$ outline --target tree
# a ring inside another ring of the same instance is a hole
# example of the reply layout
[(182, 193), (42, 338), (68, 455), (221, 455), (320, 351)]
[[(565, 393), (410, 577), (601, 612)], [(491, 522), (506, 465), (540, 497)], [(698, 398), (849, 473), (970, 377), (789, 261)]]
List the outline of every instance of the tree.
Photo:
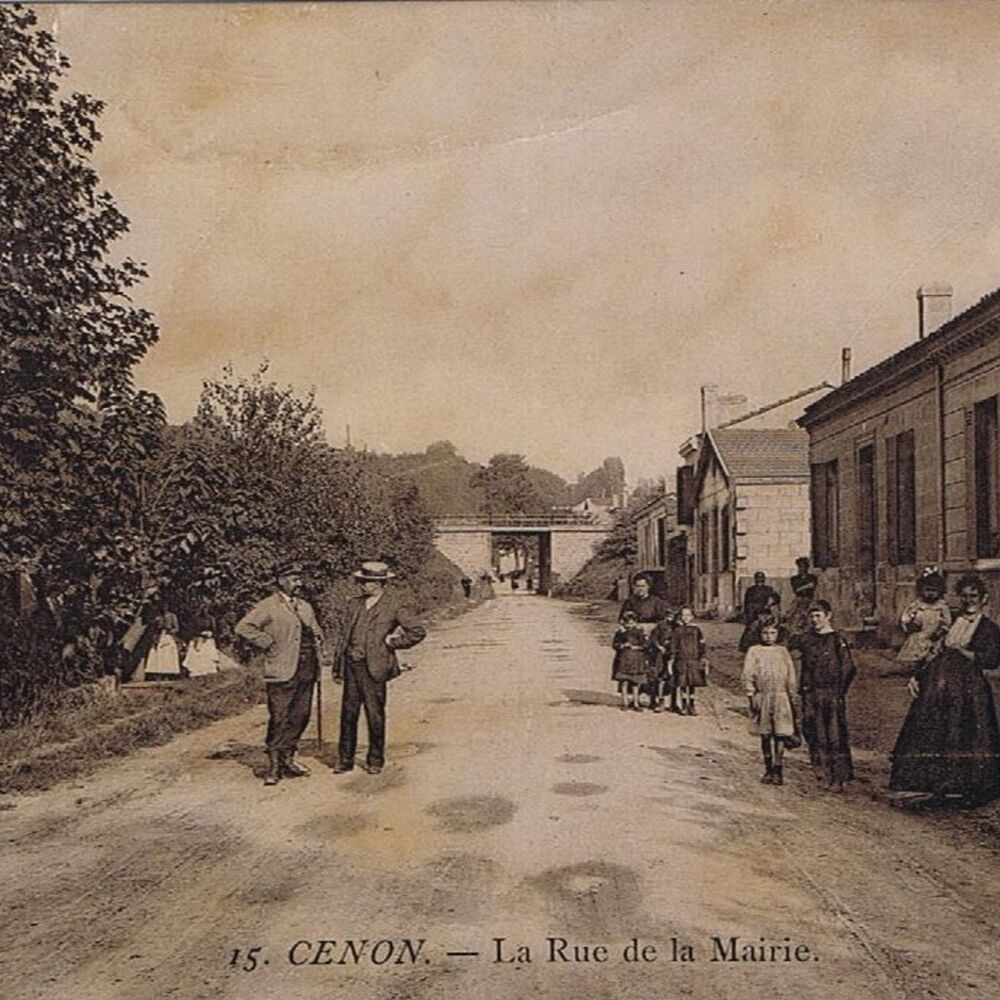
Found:
[(472, 486), (482, 493), (482, 510), (490, 515), (519, 515), (544, 513), (548, 508), (531, 479), (530, 470), (522, 455), (501, 453), (493, 456), (488, 465), (479, 469), (472, 477)]
[[(211, 567), (210, 581), (224, 593), (224, 606), (215, 607), (222, 614), (244, 607), (268, 581), (274, 563), (281, 558), (299, 558), (310, 564), (314, 586), (322, 587), (349, 573), (362, 558), (387, 558), (405, 575), (418, 572), (433, 545), (431, 522), (412, 482), (384, 474), (376, 457), (327, 447), (322, 437), (322, 414), (311, 392), (300, 399), (293, 390), (266, 380), (266, 363), (249, 378), (239, 378), (227, 367), (219, 379), (206, 381), (188, 441), (202, 454), (204, 466), (213, 470), (219, 486), (212, 498), (205, 498), (194, 508), (201, 512), (196, 524), (178, 510), (179, 527), (203, 540), (202, 568)], [(187, 586), (204, 586), (193, 579)]]
[(101, 138), (97, 125), (103, 102), (81, 94), (60, 95), (60, 83), (69, 65), (30, 10), (0, 6), (0, 571), (19, 567), (32, 571), (42, 588), (58, 598), (54, 612), (65, 639), (66, 660), (82, 670), (96, 661), (92, 647), (101, 642), (106, 564), (129, 556), (131, 526), (121, 496), (135, 485), (127, 470), (146, 454), (163, 424), (163, 410), (156, 396), (134, 390), (132, 371), (158, 336), (150, 313), (134, 304), (130, 296), (146, 272), (131, 259), (113, 260), (110, 251), (129, 225), (91, 167), (91, 154)]

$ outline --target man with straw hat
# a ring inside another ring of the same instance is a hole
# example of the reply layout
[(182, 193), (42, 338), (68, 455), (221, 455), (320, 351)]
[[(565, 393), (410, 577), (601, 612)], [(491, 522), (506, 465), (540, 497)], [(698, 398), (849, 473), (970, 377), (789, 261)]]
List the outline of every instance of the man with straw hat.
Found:
[(295, 759), (297, 744), (310, 719), (314, 685), (318, 678), (320, 648), (324, 638), (312, 607), (301, 595), (303, 568), (299, 562), (285, 561), (275, 567), (276, 591), (255, 605), (235, 626), (236, 634), (263, 652), (265, 682), (269, 715), (266, 742), (269, 765), (264, 785), (275, 785), (283, 777), (301, 777), (309, 774), (309, 770)]
[(343, 681), (338, 762), (334, 769), (337, 774), (349, 772), (354, 768), (359, 715), (363, 704), (368, 730), (368, 751), (364, 769), (371, 774), (379, 774), (385, 763), (385, 710), (388, 681), (401, 673), (396, 651), (414, 646), (425, 638), (426, 630), (414, 620), (396, 591), (385, 586), (395, 575), (385, 562), (367, 561), (352, 575), (361, 585), (362, 593), (351, 602), (333, 668), (335, 678)]

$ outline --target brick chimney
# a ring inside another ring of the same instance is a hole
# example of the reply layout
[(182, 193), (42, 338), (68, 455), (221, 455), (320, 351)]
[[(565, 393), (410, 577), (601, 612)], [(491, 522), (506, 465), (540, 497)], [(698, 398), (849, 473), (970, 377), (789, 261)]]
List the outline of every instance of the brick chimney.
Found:
[(735, 393), (720, 394), (717, 385), (708, 384), (701, 386), (702, 431), (708, 430), (719, 426), (744, 415), (748, 412), (748, 401), (746, 395)]
[(921, 285), (917, 292), (919, 327), (919, 338), (923, 339), (948, 321), (952, 314), (952, 298), (953, 290), (950, 284), (939, 282), (932, 282)]

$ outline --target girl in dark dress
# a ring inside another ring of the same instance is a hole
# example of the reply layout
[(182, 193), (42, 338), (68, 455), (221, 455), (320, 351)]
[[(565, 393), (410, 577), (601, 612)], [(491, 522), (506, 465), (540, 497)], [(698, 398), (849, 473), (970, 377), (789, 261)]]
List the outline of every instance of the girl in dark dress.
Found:
[(625, 611), (612, 640), (612, 645), (615, 650), (612, 672), (612, 679), (617, 682), (620, 699), (620, 706), (623, 711), (631, 708), (636, 711), (641, 711), (640, 694), (642, 687), (648, 682), (650, 661), (647, 651), (648, 640), (645, 633), (638, 623), (638, 617), (634, 611)]
[(788, 648), (801, 653), (799, 688), (802, 702), (802, 731), (807, 743), (814, 772), (818, 780), (825, 780), (831, 790), (843, 792), (845, 782), (854, 777), (846, 715), (846, 695), (856, 670), (850, 651), (843, 636), (834, 630), (831, 623), (831, 608), (828, 602), (820, 600), (813, 603), (809, 611), (810, 631), (803, 636), (790, 638)]
[(890, 790), (923, 793), (921, 800), (951, 800), (970, 805), (982, 804), (1000, 796), (1000, 739), (992, 691), (982, 672), (1000, 666), (1000, 628), (984, 614), (986, 585), (976, 574), (967, 574), (958, 581), (957, 590), (962, 605), (944, 640), (943, 648), (915, 671), (907, 686), (914, 699), (893, 749)]
[(680, 714), (697, 715), (694, 698), (694, 688), (707, 685), (708, 666), (705, 656), (706, 649), (704, 637), (699, 627), (693, 624), (694, 616), (691, 608), (685, 607), (679, 611), (678, 622), (673, 629), (670, 639), (670, 654), (673, 682), (679, 694), (680, 703), (679, 708)]

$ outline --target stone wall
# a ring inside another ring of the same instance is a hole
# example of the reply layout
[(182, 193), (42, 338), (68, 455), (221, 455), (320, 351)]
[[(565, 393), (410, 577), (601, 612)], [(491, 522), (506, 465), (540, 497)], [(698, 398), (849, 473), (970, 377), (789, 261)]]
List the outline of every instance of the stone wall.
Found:
[(439, 529), (435, 537), (435, 546), (445, 556), (454, 563), (470, 578), (475, 579), (485, 571), (491, 571), (491, 536), (489, 530), (443, 530)]
[(594, 548), (607, 534), (607, 529), (553, 528), (551, 534), (551, 563), (552, 571), (558, 581), (565, 582), (572, 578), (594, 554)]
[(795, 559), (809, 554), (811, 542), (809, 484), (803, 483), (741, 484), (736, 489), (737, 604), (741, 606), (744, 592), (753, 582), (754, 572), (765, 572), (767, 583), (781, 594), (783, 607), (787, 608), (793, 599), (789, 579), (796, 572)]

